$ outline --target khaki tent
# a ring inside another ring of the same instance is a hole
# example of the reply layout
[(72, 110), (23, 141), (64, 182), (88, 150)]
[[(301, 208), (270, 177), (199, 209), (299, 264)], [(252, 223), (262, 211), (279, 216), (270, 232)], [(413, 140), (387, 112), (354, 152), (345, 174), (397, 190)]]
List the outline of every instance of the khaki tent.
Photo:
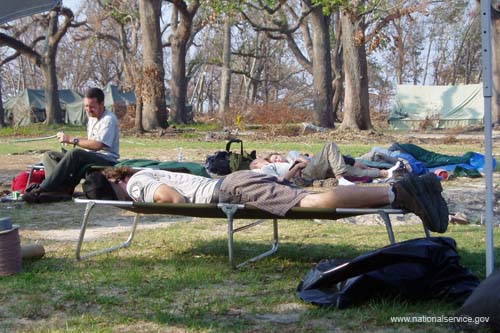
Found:
[[(25, 89), (18, 95), (7, 100), (4, 105), (5, 121), (12, 126), (26, 126), (32, 123), (42, 122), (45, 121), (46, 116), (45, 109), (45, 101), (44, 90), (36, 89)], [(76, 120), (77, 116), (72, 114), (73, 110), (68, 110), (68, 105), (82, 100), (81, 95), (74, 91), (68, 89), (59, 90), (59, 98), (62, 111), (64, 115), (64, 119), (71, 118)], [(68, 122), (76, 125), (83, 125), (84, 123), (75, 121), (73, 122)]]
[[(133, 92), (121, 92), (116, 85), (108, 84), (103, 91), (105, 96), (105, 107), (109, 110), (115, 113), (120, 119), (126, 111), (127, 107), (136, 103), (135, 96)], [(66, 123), (76, 124), (78, 122), (86, 123), (87, 118), (84, 106), (84, 102), (82, 98), (81, 100), (75, 102), (67, 105), (67, 110), (71, 112), (66, 112)]]
[(425, 124), (427, 126), (431, 125), (434, 128), (449, 128), (464, 127), (483, 124), (484, 110), (484, 104), (481, 84), (475, 84), (471, 85), (447, 86), (428, 86), (398, 85), (396, 100), (389, 119), (390, 126), (395, 129), (416, 129), (420, 128)]

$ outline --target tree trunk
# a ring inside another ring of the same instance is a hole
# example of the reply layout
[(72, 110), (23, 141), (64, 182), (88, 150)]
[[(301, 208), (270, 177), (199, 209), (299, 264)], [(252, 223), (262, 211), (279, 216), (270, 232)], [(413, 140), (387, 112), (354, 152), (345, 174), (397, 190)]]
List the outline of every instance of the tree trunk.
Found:
[(188, 80), (186, 74), (186, 58), (189, 40), (191, 36), (192, 30), (193, 19), (200, 5), (200, 0), (191, 0), (188, 7), (186, 1), (177, 1), (172, 1), (175, 7), (172, 17), (172, 34), (169, 38), (172, 52), (172, 75), (170, 83), (171, 95), (171, 119), (177, 123), (187, 123), (192, 120), (189, 116), (186, 108), (187, 98), (187, 88)]
[(160, 22), (161, 6), (161, 0), (141, 0), (139, 3), (140, 19), (142, 34), (143, 56), (143, 80), (142, 85), (143, 119), (143, 128), (146, 130), (151, 130), (168, 127), (164, 80), (163, 53), (161, 38)]
[(137, 133), (144, 133), (143, 120), (143, 108), (142, 91), (139, 90), (141, 89), (136, 89), (135, 92), (136, 100), (135, 113), (135, 117), (134, 128)]
[(1, 72), (0, 74), (0, 128), (6, 127), (5, 126), (4, 111), (2, 97), (2, 81)]
[(496, 8), (492, 8), (491, 13), (492, 27), (491, 31), (492, 35), (492, 66), (493, 88), (492, 111), (492, 122), (495, 124), (500, 124), (500, 13), (498, 5)]
[(334, 128), (333, 110), (332, 99), (333, 94), (332, 87), (332, 66), (330, 53), (331, 51), (329, 35), (329, 18), (323, 14), (322, 7), (316, 5), (311, 14), (311, 21), (313, 32), (313, 36), (312, 40), (313, 46), (313, 85), (314, 115), (314, 123), (319, 126), (329, 128)]
[(353, 129), (366, 130), (372, 128), (369, 111), (368, 78), (366, 52), (364, 42), (364, 22), (362, 18), (357, 21), (353, 22), (349, 13), (344, 11), (341, 16), (342, 30), (343, 53), (345, 80), (344, 116), (341, 129)]
[(186, 72), (186, 58), (187, 48), (186, 46), (187, 40), (175, 40), (177, 41), (172, 43), (172, 77), (170, 82), (171, 96), (171, 120), (180, 124), (187, 123), (188, 121), (186, 106), (187, 96), (187, 80), (185, 70)]
[(396, 73), (396, 77), (398, 84), (403, 84), (403, 76), (405, 64), (405, 51), (404, 34), (403, 30), (401, 26), (401, 19), (397, 19), (393, 21), (393, 25), (395, 29), (397, 39), (396, 44), (397, 56)]
[(229, 109), (230, 86), (231, 84), (231, 70), (230, 66), (231, 56), (231, 29), (230, 16), (226, 14), (226, 18), (224, 24), (224, 39), (222, 60), (221, 83), (221, 87), (219, 105), (219, 114), (222, 119), (227, 119), (223, 116), (228, 113)]
[(335, 45), (333, 55), (334, 56), (332, 64), (332, 68), (334, 76), (332, 84), (333, 98), (332, 102), (333, 114), (333, 118), (334, 122), (338, 122), (338, 114), (341, 110), (341, 104), (344, 91), (343, 90), (342, 64), (343, 62), (342, 55), (341, 28), (339, 12), (338, 10), (334, 13), (335, 29), (336, 34), (335, 39)]
[(45, 86), (46, 124), (62, 123), (61, 110), (59, 99), (57, 78), (56, 69), (56, 62), (57, 44), (54, 43), (53, 38), (58, 30), (58, 11), (54, 10), (49, 13), (49, 23), (47, 31), (47, 35), (45, 49), (42, 55), (42, 62), (41, 67), (45, 80)]
[(59, 101), (58, 86), (56, 74), (55, 63), (55, 59), (50, 59), (47, 64), (42, 65), (41, 67), (45, 80), (45, 90), (44, 88), (46, 111), (46, 115), (45, 124), (59, 124), (63, 122), (61, 118), (61, 110)]

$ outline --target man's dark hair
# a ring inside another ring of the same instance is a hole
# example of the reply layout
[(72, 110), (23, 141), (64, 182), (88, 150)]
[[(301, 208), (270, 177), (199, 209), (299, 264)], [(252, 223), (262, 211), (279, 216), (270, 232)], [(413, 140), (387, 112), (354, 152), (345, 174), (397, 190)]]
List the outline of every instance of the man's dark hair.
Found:
[(104, 94), (102, 90), (94, 87), (95, 88), (90, 88), (85, 92), (84, 97), (87, 98), (96, 98), (99, 103), (102, 103), (104, 100)]

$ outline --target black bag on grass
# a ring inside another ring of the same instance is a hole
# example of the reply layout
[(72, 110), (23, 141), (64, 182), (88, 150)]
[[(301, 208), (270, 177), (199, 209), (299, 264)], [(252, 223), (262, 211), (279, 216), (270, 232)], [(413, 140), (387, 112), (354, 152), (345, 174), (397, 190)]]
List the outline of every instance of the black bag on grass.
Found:
[(454, 239), (446, 237), (432, 237), (415, 239), (393, 244), (380, 249), (363, 254), (350, 261), (340, 260), (329, 260), (320, 262), (316, 267), (312, 269), (300, 283), (297, 289), (298, 296), (303, 300), (319, 306), (332, 307), (343, 309), (379, 296), (398, 296), (405, 300), (445, 299), (460, 304), (466, 299), (479, 284), (479, 279), (471, 273), (468, 269), (461, 266)]
[[(232, 172), (239, 170), (248, 170), (251, 161), (256, 158), (256, 151), (254, 150), (249, 153), (243, 150), (243, 144), (242, 140), (238, 139), (232, 139), (227, 142), (225, 151), (218, 151), (213, 155), (208, 156), (205, 163), (205, 168), (209, 174), (221, 175), (226, 175)], [(239, 153), (231, 151), (231, 143), (240, 143), (240, 151)]]

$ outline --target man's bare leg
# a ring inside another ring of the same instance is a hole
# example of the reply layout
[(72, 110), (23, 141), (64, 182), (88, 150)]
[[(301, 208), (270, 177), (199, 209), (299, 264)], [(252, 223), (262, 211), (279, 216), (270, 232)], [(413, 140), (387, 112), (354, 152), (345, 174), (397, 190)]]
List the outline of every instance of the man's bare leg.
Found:
[(309, 194), (300, 201), (298, 205), (300, 207), (317, 208), (365, 208), (381, 206), (390, 204), (389, 195), (389, 185), (387, 186), (365, 187), (346, 186), (348, 187), (338, 187), (328, 192)]

